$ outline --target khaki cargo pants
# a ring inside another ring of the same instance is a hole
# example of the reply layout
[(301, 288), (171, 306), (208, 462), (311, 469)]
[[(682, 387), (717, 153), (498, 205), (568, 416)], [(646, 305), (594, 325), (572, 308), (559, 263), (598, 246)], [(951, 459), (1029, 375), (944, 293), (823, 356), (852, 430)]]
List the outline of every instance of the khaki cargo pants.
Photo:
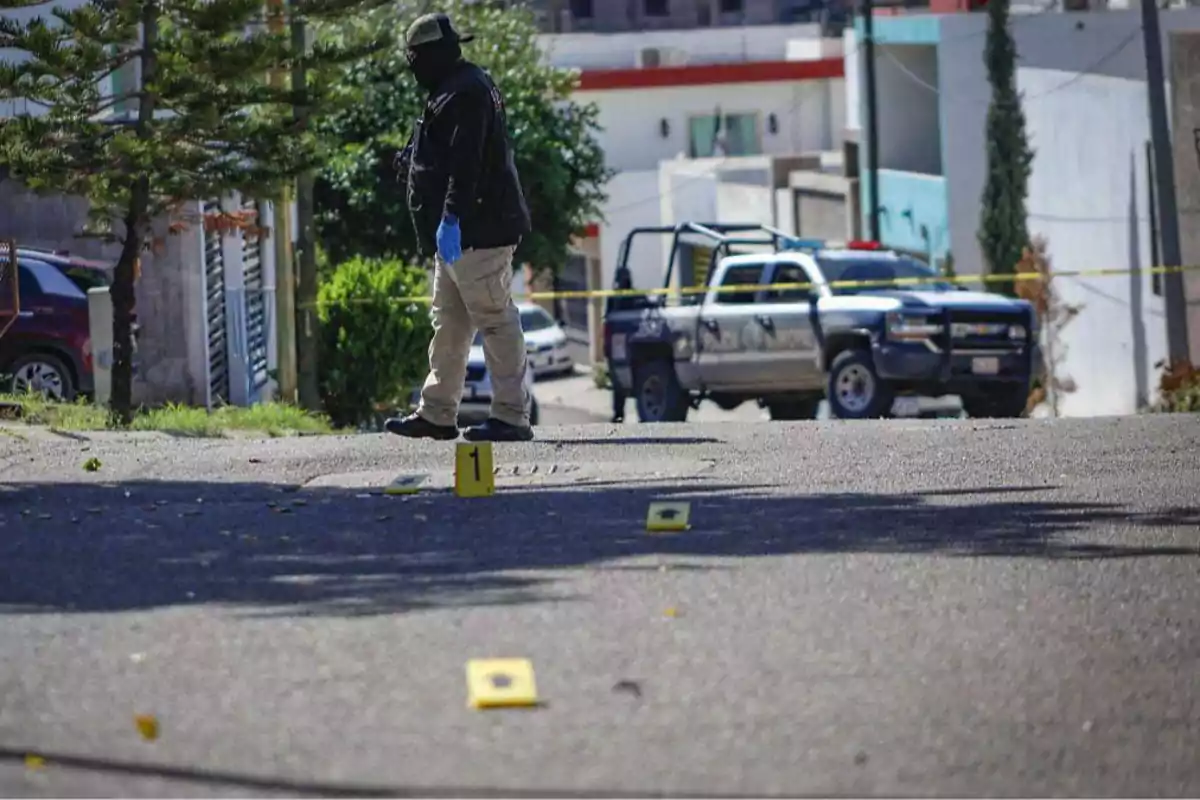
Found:
[(513, 247), (464, 251), (462, 256), (453, 266), (436, 257), (432, 309), (434, 334), (428, 350), (430, 370), (422, 389), (418, 413), (430, 423), (447, 426), (456, 425), (459, 406), (464, 388), (469, 351), (477, 329), (482, 332), (484, 355), (493, 390), (490, 416), (512, 425), (525, 426), (529, 424), (529, 400), (525, 386), (526, 350), (519, 313), (511, 297)]

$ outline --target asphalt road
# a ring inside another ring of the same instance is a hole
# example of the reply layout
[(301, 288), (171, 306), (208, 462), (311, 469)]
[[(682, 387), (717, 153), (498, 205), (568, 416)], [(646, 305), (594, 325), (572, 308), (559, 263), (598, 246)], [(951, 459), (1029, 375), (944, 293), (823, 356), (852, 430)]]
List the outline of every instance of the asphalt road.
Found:
[[(280, 794), (571, 795), (1198, 796), (1200, 788), (1200, 424), (1195, 416), (998, 423), (969, 420), (543, 428), (537, 444), (497, 446), (498, 492), (492, 499), (465, 500), (441, 491), (402, 499), (370, 493), (397, 473), (424, 469), (435, 489), (448, 483), (453, 448), (374, 436), (230, 442), (113, 437), (0, 436), (0, 793), (9, 796), (236, 796)], [(463, 666), (469, 658), (532, 658), (543, 706), (532, 711), (467, 709)], [(642, 527), (653, 498), (690, 499), (691, 531), (649, 536)], [(161, 736), (145, 742), (133, 723), (138, 713), (156, 716)], [(95, 474), (80, 468), (90, 456), (103, 462)]]

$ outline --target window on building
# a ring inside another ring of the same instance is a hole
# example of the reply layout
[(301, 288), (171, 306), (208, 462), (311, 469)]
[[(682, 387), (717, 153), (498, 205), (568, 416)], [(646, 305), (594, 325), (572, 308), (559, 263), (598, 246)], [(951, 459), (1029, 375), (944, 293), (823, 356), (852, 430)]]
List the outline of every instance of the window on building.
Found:
[(570, 11), (573, 18), (578, 19), (591, 19), (594, 13), (593, 8), (593, 0), (570, 0)]
[[(747, 264), (729, 268), (724, 274), (721, 283), (721, 287), (742, 286), (755, 286), (760, 284), (762, 276), (763, 266), (756, 264)], [(757, 291), (752, 289), (743, 291), (729, 291), (716, 293), (715, 301), (721, 304), (751, 304), (755, 302)]]
[(744, 9), (744, 4), (743, 0), (720, 0), (719, 9), (721, 13), (741, 13)]
[(723, 115), (720, 126), (716, 115), (692, 117), (689, 123), (689, 155), (694, 158), (703, 158), (715, 156), (734, 156), (757, 155), (761, 153), (761, 142), (757, 115), (752, 113)]
[(669, 16), (669, 0), (643, 0), (643, 7), (645, 16)]

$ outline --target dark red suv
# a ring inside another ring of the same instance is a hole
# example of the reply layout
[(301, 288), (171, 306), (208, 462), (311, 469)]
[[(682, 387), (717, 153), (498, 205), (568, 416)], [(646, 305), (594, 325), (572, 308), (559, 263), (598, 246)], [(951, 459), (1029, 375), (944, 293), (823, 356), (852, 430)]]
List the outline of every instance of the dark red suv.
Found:
[(19, 314), (13, 325), (0, 338), (0, 375), (5, 376), (3, 388), (17, 394), (34, 391), (55, 399), (71, 401), (80, 393), (90, 393), (93, 388), (92, 356), (87, 295), (62, 267), (47, 260), (58, 258), (51, 255), (34, 257), (18, 249), (19, 281)]

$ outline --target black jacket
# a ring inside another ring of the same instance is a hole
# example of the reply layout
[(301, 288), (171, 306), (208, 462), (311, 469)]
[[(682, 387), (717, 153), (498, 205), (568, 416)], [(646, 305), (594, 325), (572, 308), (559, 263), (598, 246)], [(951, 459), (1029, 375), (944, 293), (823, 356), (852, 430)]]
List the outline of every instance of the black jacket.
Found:
[(430, 96), (401, 157), (401, 169), (407, 169), (407, 200), (421, 253), (428, 256), (436, 252), (436, 232), (444, 214), (454, 214), (460, 221), (463, 249), (514, 246), (531, 230), (530, 215), (513, 159), (503, 101), (498, 89), (484, 70), (464, 60)]

